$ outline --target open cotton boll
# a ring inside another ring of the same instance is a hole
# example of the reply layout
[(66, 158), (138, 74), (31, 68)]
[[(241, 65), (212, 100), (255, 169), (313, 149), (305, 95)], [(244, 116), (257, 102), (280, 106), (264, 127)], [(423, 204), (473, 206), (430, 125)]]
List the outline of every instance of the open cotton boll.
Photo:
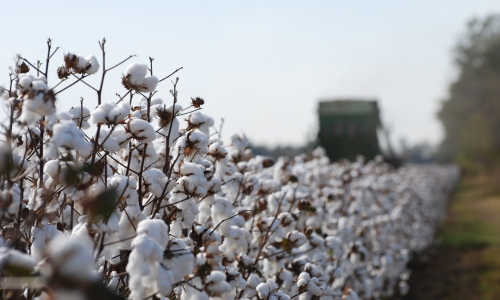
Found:
[(84, 72), (89, 75), (94, 74), (98, 71), (99, 67), (99, 64), (95, 55), (90, 55), (85, 59)]
[(123, 240), (120, 247), (123, 249), (130, 249), (131, 246), (131, 242), (130, 238), (136, 236), (136, 229), (139, 222), (147, 218), (141, 210), (136, 206), (127, 206), (121, 215), (119, 223), (119, 231), (118, 235), (119, 239)]
[[(97, 272), (95, 271), (94, 266), (93, 259), (88, 249), (76, 239), (69, 239), (61, 234), (52, 240), (49, 245), (50, 260), (52, 265), (58, 270), (59, 274), (66, 277), (83, 280), (94, 280), (98, 278)], [(78, 269), (78, 273), (74, 271)]]
[(143, 172), (144, 185), (146, 185), (146, 189), (150, 192), (157, 197), (161, 197), (163, 193), (165, 195), (172, 190), (176, 183), (174, 180), (167, 181), (167, 178), (165, 174), (159, 170), (154, 168)]
[(81, 70), (84, 71), (87, 66), (87, 59), (82, 56), (78, 56), (76, 62), (76, 68)]
[(88, 108), (84, 107), (83, 108), (79, 106), (80, 107), (74, 107), (70, 109), (69, 113), (72, 117), (72, 119), (79, 128), (81, 126), (82, 129), (86, 129), (90, 128), (90, 125), (88, 121), (90, 117), (90, 111)]
[(143, 84), (146, 75), (148, 70), (148, 67), (144, 64), (135, 62), (128, 66), (126, 70), (125, 71), (124, 76), (127, 77), (131, 84), (135, 86), (139, 86)]
[(307, 242), (307, 238), (303, 233), (296, 231), (298, 230), (294, 230), (292, 231), (286, 235), (287, 240), (289, 240), (292, 244), (295, 247), (299, 247), (306, 243)]
[[(158, 278), (156, 281), (156, 288), (158, 292), (162, 295), (170, 295), (170, 294), (172, 290), (172, 286), (174, 283), (171, 270), (167, 270), (162, 264), (158, 269)], [(162, 300), (168, 300), (167, 298), (163, 298)]]
[(228, 200), (224, 198), (216, 196), (213, 203), (211, 208), (212, 218), (215, 224), (222, 223), (218, 228), (218, 233), (226, 236), (230, 235), (231, 222), (222, 222), (223, 220), (233, 216), (233, 207), (232, 203)]
[(152, 125), (148, 122), (144, 120), (136, 118), (132, 118), (128, 126), (133, 138), (134, 138), (142, 142), (147, 143), (154, 141), (156, 138), (156, 133)]
[(149, 76), (144, 79), (143, 84), (138, 87), (137, 90), (141, 92), (145, 92), (150, 93), (154, 92), (158, 83), (158, 78), (155, 76)]
[(209, 128), (213, 126), (214, 122), (213, 118), (209, 117), (210, 116), (205, 115), (198, 111), (197, 111), (188, 115), (185, 120), (188, 122), (188, 126), (187, 130), (197, 129), (199, 130), (206, 135), (209, 136)]
[(226, 273), (230, 276), (228, 277), (232, 279), (228, 282), (231, 286), (231, 288), (235, 288), (242, 289), (246, 288), (247, 283), (246, 282), (243, 278), (241, 274), (241, 273), (234, 269), (228, 268), (226, 268)]
[(14, 249), (10, 249), (3, 246), (3, 243), (0, 243), (0, 272), (3, 273), (7, 269), (12, 269), (23, 270), (29, 273), (33, 272), (34, 266), (35, 268), (36, 263), (30, 255), (21, 252)]
[(310, 293), (315, 296), (319, 296), (321, 293), (322, 289), (319, 287), (320, 283), (317, 277), (310, 277), (309, 273), (303, 272), (299, 275), (299, 278), (297, 282), (297, 286), (300, 288), (304, 288)]
[(219, 296), (224, 293), (231, 291), (231, 285), (227, 282), (226, 281), (226, 274), (222, 272), (214, 269), (206, 279), (205, 281), (206, 285), (206, 290), (211, 294), (215, 296)]
[(92, 145), (84, 139), (84, 134), (73, 122), (65, 121), (65, 122), (57, 124), (53, 126), (53, 135), (51, 140), (56, 146), (68, 149), (69, 150), (77, 150), (82, 156), (87, 157), (89, 156), (92, 149)]
[(302, 272), (299, 276), (297, 283), (297, 286), (300, 287), (306, 286), (309, 280), (310, 280), (310, 276), (309, 273), (305, 272)]
[[(153, 122), (153, 117), (157, 112), (157, 111), (162, 109), (163, 105), (163, 100), (159, 98), (155, 98), (151, 99), (149, 110), (148, 107), (148, 98), (142, 97), (141, 96), (141, 100), (140, 100), (138, 105), (133, 106), (132, 110), (133, 110), (132, 116), (137, 117), (135, 118), (140, 118), (149, 122)], [(149, 114), (149, 120), (148, 117), (148, 112)]]
[[(248, 277), (247, 282), (248, 287), (255, 289), (258, 286), (262, 283), (262, 279), (256, 274), (253, 273)], [(252, 261), (251, 261), (252, 263), (254, 262)]]
[(172, 255), (163, 260), (164, 265), (171, 270), (176, 270), (172, 274), (174, 282), (183, 281), (186, 275), (192, 274), (194, 267), (195, 262), (195, 258), (186, 244), (182, 239), (175, 238), (171, 240), (167, 248), (171, 251)]
[(31, 88), (31, 85), (34, 79), (30, 76), (20, 76), (17, 83), (17, 88), (19, 91), (24, 92), (29, 91), (27, 90)]
[(49, 225), (45, 224), (40, 227), (33, 227), (32, 232), (32, 237), (33, 241), (31, 247), (31, 254), (35, 261), (41, 261), (45, 257), (47, 252), (46, 249), (50, 241), (56, 238), (57, 236), (63, 234), (53, 225)]
[[(115, 152), (119, 151), (121, 147), (117, 140), (107, 128), (101, 127), (99, 137), (99, 144), (106, 150), (112, 153)], [(94, 133), (95, 137), (96, 133)]]
[(169, 241), (169, 234), (168, 236), (169, 229), (163, 220), (153, 219), (145, 219), (138, 223), (137, 234), (146, 234), (157, 242), (161, 247), (165, 248)]
[(117, 142), (120, 148), (125, 148), (128, 144), (128, 142), (132, 137), (130, 133), (126, 131), (126, 129), (122, 126), (116, 126), (114, 131), (111, 134), (111, 135)]
[(207, 190), (207, 182), (205, 177), (198, 176), (194, 175), (187, 176), (183, 176), (177, 180), (177, 184), (175, 188), (176, 192), (198, 197), (202, 197), (206, 196)]
[(267, 299), (273, 292), (277, 292), (278, 290), (278, 286), (273, 279), (269, 279), (265, 282), (267, 283), (260, 283), (256, 288), (258, 295), (261, 299)]
[(126, 176), (115, 174), (108, 181), (108, 187), (116, 190), (119, 195), (127, 202), (127, 207), (138, 207), (139, 205), (137, 191), (136, 192), (137, 180), (132, 176)]
[[(53, 93), (48, 92), (44, 91), (47, 89), (33, 89), (28, 92), (28, 94), (23, 97), (22, 113), (20, 117), (20, 121), (30, 126), (43, 116), (47, 116), (56, 113), (55, 101), (55, 97)], [(42, 85), (46, 85), (45, 83), (38, 81)]]
[(91, 113), (90, 122), (94, 124), (116, 124), (122, 121), (129, 115), (130, 111), (130, 105), (126, 102), (123, 101), (117, 104), (113, 102), (106, 102), (101, 104)]
[(179, 112), (182, 111), (182, 106), (178, 104), (173, 105), (175, 106), (169, 105), (171, 106), (156, 106), (154, 111), (155, 115), (158, 120), (158, 137), (165, 137), (170, 136), (169, 140), (169, 144), (172, 145), (179, 135), (179, 121), (176, 117)]
[(46, 82), (38, 80), (34, 80), (32, 83), (32, 89), (36, 91), (47, 91), (49, 88)]
[(249, 147), (249, 142), (246, 136), (243, 132), (239, 132), (241, 133), (238, 133), (231, 135), (231, 145), (240, 151), (242, 151)]

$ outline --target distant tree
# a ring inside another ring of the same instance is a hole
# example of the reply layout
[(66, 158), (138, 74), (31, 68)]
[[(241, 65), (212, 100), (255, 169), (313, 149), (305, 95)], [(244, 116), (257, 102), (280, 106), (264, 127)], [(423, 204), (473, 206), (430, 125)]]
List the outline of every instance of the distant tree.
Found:
[(431, 163), (435, 162), (436, 158), (436, 147), (424, 141), (410, 146), (406, 141), (402, 138), (400, 147), (401, 149), (401, 153), (400, 155), (403, 162), (409, 163), (420, 164)]
[(444, 101), (438, 115), (445, 129), (445, 138), (441, 146), (439, 155), (441, 159), (453, 160), (468, 168), (485, 168), (490, 169), (499, 165), (500, 159), (500, 15), (491, 15), (481, 19), (474, 19), (469, 22), (465, 33), (458, 42), (455, 49), (455, 62), (459, 70), (457, 80), (450, 85), (448, 98)]

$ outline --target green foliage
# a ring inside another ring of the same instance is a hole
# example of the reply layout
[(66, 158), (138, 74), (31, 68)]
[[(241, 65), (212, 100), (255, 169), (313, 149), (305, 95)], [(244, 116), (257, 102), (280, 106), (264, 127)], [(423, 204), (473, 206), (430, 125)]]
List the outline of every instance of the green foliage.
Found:
[(456, 81), (450, 86), (448, 99), (444, 101), (438, 115), (444, 126), (446, 136), (441, 148), (441, 156), (457, 162), (466, 167), (475, 168), (487, 168), (495, 167), (500, 161), (500, 15), (491, 15), (481, 20), (475, 19), (469, 22), (466, 32), (457, 45), (455, 51), (455, 62), (459, 70), (459, 75)]

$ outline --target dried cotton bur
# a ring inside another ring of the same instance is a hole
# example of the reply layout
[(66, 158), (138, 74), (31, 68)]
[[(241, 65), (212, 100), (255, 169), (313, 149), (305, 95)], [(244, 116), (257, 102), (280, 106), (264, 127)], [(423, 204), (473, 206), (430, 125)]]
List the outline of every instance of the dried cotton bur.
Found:
[[(206, 101), (200, 97), (183, 99), (178, 92), (179, 78), (172, 79), (173, 88), (164, 95), (166, 80), (178, 70), (160, 80), (152, 74), (153, 67), (139, 62), (129, 63), (131, 56), (105, 69), (105, 39), (99, 43), (102, 55), (81, 56), (70, 52), (59, 57), (48, 40), (48, 55), (41, 66), (20, 56), (7, 86), (2, 88), (2, 97), (8, 113), (1, 130), (3, 135), (0, 151), (0, 207), (2, 234), (0, 241), (0, 273), (11, 282), (1, 287), (4, 299), (257, 299), (371, 299), (391, 296), (397, 288), (402, 295), (408, 291), (409, 271), (406, 266), (413, 253), (425, 250), (445, 216), (447, 197), (458, 180), (458, 169), (452, 166), (406, 166), (396, 170), (379, 160), (330, 163), (323, 149), (292, 158), (282, 157), (277, 160), (253, 155), (244, 132), (232, 135), (227, 143), (222, 140), (213, 118), (200, 111)], [(86, 99), (68, 111), (57, 111), (58, 102), (67, 100), (65, 91), (70, 88), (95, 90), (96, 99)], [(105, 81), (121, 81), (125, 90), (119, 98), (109, 98), (102, 93)], [(101, 77), (99, 87), (93, 86), (85, 79), (89, 76)], [(63, 65), (55, 71), (48, 67), (54, 59)]]

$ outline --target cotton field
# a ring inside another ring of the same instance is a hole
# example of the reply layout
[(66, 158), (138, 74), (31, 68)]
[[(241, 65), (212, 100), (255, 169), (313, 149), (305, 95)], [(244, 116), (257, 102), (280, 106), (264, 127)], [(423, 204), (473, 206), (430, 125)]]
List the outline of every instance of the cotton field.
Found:
[[(412, 273), (405, 267), (413, 254), (424, 251), (433, 241), (435, 232), (446, 216), (447, 199), (458, 179), (458, 170), (455, 166), (409, 165), (395, 170), (380, 159), (330, 162), (321, 148), (294, 158), (283, 157), (277, 160), (253, 155), (244, 132), (233, 134), (224, 143), (216, 122), (202, 110), (205, 101), (201, 98), (179, 99), (176, 71), (164, 78), (153, 76), (152, 67), (142, 62), (130, 62), (130, 57), (106, 69), (105, 49), (105, 40), (100, 42), (101, 54), (85, 57), (78, 54), (57, 52), (48, 41), (48, 55), (43, 68), (20, 56), (8, 86), (2, 87), (3, 103), (8, 113), (1, 126), (0, 171), (0, 216), (2, 231), (0, 242), (0, 268), (3, 278), (1, 287), (4, 299), (270, 299), (377, 299), (405, 293), (411, 288), (407, 282)], [(77, 85), (93, 89), (96, 96), (67, 111), (57, 111), (55, 103), (64, 99), (64, 91)], [(104, 80), (122, 82), (124, 90), (114, 99), (103, 99), (102, 90), (106, 87)], [(101, 76), (101, 86), (92, 86), (84, 81), (87, 76)], [(171, 86), (170, 94), (159, 95), (155, 91), (159, 84)], [(122, 76), (106, 75), (113, 68), (121, 68)], [(62, 65), (50, 75), (49, 64)]]

